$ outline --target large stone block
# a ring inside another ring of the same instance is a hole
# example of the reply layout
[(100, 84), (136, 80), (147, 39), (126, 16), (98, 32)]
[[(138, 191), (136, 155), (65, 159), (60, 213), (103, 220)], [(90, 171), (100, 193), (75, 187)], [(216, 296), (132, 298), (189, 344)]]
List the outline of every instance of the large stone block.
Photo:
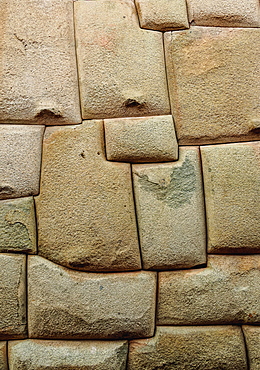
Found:
[(157, 325), (204, 325), (225, 324), (248, 323), (260, 323), (260, 290), (259, 286), (260, 272), (260, 255), (244, 256), (212, 256), (208, 257), (208, 268), (168, 272), (159, 272), (159, 291), (158, 312)]
[(258, 326), (248, 326), (246, 325), (242, 327), (243, 329), (244, 334), (246, 343), (249, 362), (250, 370), (259, 370), (260, 368), (260, 327)]
[(252, 143), (230, 144), (201, 147), (204, 181), (207, 217), (208, 237), (208, 253), (260, 253), (260, 232), (259, 228), (260, 214), (260, 206), (259, 202), (260, 194), (260, 142), (250, 142)]
[(115, 339), (148, 337), (153, 335), (154, 327), (156, 296), (156, 272), (139, 272), (98, 274), (73, 271), (57, 265), (38, 256), (29, 256), (28, 279), (28, 321), (30, 338), (80, 339)]
[(169, 83), (170, 97), (177, 135), (180, 144), (200, 144), (255, 140), (259, 138), (260, 120), (260, 104), (259, 100), (260, 86), (259, 74), (260, 70), (259, 60), (260, 56), (260, 29), (204, 27), (191, 27), (190, 30), (171, 32), (165, 34), (166, 61)]
[(206, 236), (203, 191), (201, 175), (199, 149), (196, 147), (180, 147), (180, 159), (175, 163), (134, 165), (133, 172), (134, 186), (142, 256), (144, 268), (149, 269), (159, 269), (186, 268), (206, 263)]
[(71, 268), (92, 271), (120, 271), (140, 269), (141, 265), (132, 190), (130, 165), (125, 163), (115, 163), (106, 161), (104, 150), (103, 126), (101, 121), (86, 121), (80, 126), (47, 128), (43, 148), (43, 160), (41, 180), (41, 191), (39, 197), (36, 197), (36, 207), (38, 220), (39, 254), (55, 262)]
[(140, 29), (134, 2), (130, 0), (102, 0), (100, 1), (78, 1), (74, 3), (78, 62), (82, 113), (84, 119), (97, 118), (111, 118), (116, 117), (164, 115), (170, 113), (169, 101), (165, 70), (162, 33)]
[(7, 359), (7, 348), (6, 343), (7, 342), (3, 341), (1, 342), (0, 343), (0, 369), (3, 370), (8, 370)]

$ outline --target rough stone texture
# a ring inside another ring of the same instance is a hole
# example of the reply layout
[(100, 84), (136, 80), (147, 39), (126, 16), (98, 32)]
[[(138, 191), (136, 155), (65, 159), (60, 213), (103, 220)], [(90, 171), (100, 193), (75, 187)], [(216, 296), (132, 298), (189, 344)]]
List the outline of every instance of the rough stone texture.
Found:
[(255, 140), (259, 138), (260, 120), (260, 103), (259, 99), (260, 85), (259, 73), (260, 69), (260, 45), (259, 41), (260, 29), (204, 27), (191, 27), (190, 30), (165, 33), (166, 60), (172, 108), (179, 144), (200, 144)]
[(247, 366), (246, 355), (242, 333), (240, 327), (230, 326), (208, 326), (204, 327), (157, 327), (155, 338), (137, 340), (130, 342), (130, 350), (127, 370), (137, 370), (144, 369), (148, 370), (163, 369), (176, 369), (180, 370), (201, 369), (214, 370), (218, 369), (225, 370), (235, 369), (242, 370), (246, 370)]
[(208, 253), (260, 253), (260, 233), (259, 229), (260, 211), (260, 206), (259, 202), (260, 194), (260, 142), (250, 142), (252, 143), (218, 145), (216, 146), (205, 146), (201, 148), (204, 178), (205, 195), (207, 215), (208, 237)]
[(8, 370), (7, 361), (7, 352), (6, 343), (7, 342), (3, 341), (1, 342), (0, 343), (0, 369), (3, 370)]
[(260, 370), (260, 327), (254, 326), (242, 326), (245, 338), (247, 349), (250, 368), (250, 370)]
[(1, 306), (0, 315), (0, 339), (13, 339), (25, 337), (26, 333), (26, 289), (25, 272), (26, 258), (24, 255), (4, 254), (0, 254), (0, 308)]
[(152, 336), (154, 331), (154, 324), (156, 293), (156, 273), (150, 272), (141, 272), (96, 274), (73, 271), (57, 265), (38, 256), (29, 256), (28, 279), (28, 310), (29, 338), (82, 339), (109, 339), (136, 338)]
[(73, 0), (29, 0), (25, 1), (15, 0), (2, 0), (0, 20), (1, 25), (0, 58), (0, 74), (1, 78), (0, 91), (0, 122), (5, 123), (56, 124), (77, 123), (81, 122), (77, 76), (73, 22)]
[(36, 126), (0, 125), (0, 199), (13, 198), (24, 196), (34, 195), (39, 192), (39, 181), (41, 161), (42, 139), (44, 130), (44, 126)]
[(140, 24), (142, 28), (163, 31), (174, 29), (182, 29), (189, 28), (189, 24), (188, 20), (186, 2), (185, 0), (136, 0), (135, 3), (137, 8)]
[(38, 244), (39, 254), (55, 262), (71, 268), (92, 271), (115, 271), (140, 269), (141, 267), (132, 191), (130, 165), (125, 163), (115, 163), (106, 161), (104, 152), (103, 131), (102, 121), (86, 121), (80, 126), (47, 128), (43, 149), (43, 163), (41, 181), (41, 193), (36, 199), (36, 205), (38, 221)]
[(24, 341), (15, 341), (9, 343), (9, 370), (73, 370), (125, 370), (128, 347), (127, 341), (110, 342), (106, 341), (86, 341), (82, 342), (78, 341), (61, 341), (39, 340), (28, 340)]
[(159, 273), (158, 325), (199, 325), (241, 323), (260, 323), (260, 290), (259, 286), (260, 272), (260, 255), (244, 256), (215, 256), (213, 255), (208, 257), (208, 268), (181, 271), (167, 272)]
[(170, 113), (167, 85), (165, 71), (163, 42), (161, 33), (140, 29), (134, 2), (130, 0), (112, 0), (104, 1), (75, 1), (75, 17), (77, 48), (82, 111), (83, 118), (108, 118), (133, 116), (162, 115)]
[(7, 200), (0, 200), (0, 251), (3, 252), (15, 251), (17, 252), (36, 253), (36, 230), (34, 206), (34, 202), (32, 197), (26, 198)]
[(144, 268), (149, 269), (160, 269), (185, 268), (206, 263), (206, 237), (203, 193), (199, 154), (199, 149), (196, 147), (180, 147), (180, 158), (178, 162), (165, 164), (154, 164), (134, 165), (133, 170), (134, 186), (142, 256)]
[(159, 162), (170, 161), (178, 159), (178, 148), (172, 116), (168, 115), (166, 116), (161, 116), (134, 118), (109, 119), (104, 121), (105, 129), (106, 149), (107, 159), (109, 160), (131, 162)]

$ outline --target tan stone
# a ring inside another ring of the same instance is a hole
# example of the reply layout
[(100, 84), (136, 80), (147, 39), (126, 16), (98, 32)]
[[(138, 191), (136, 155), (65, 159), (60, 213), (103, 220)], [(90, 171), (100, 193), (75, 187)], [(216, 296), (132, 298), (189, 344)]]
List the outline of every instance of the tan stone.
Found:
[(163, 115), (170, 113), (164, 58), (163, 42), (161, 33), (140, 29), (134, 2), (130, 0), (102, 0), (100, 1), (78, 1), (74, 3), (78, 62), (82, 111), (83, 119), (96, 118), (113, 118), (117, 117)]
[(36, 126), (0, 125), (0, 199), (13, 198), (24, 196), (35, 195), (39, 192), (39, 182), (41, 161), (42, 139), (44, 130), (44, 126)]
[(3, 341), (1, 342), (0, 343), (0, 369), (3, 370), (8, 370), (7, 359), (7, 348), (6, 343), (7, 342)]
[(29, 338), (81, 339), (109, 339), (136, 338), (152, 336), (154, 331), (154, 325), (156, 293), (156, 273), (150, 272), (139, 272), (99, 274), (74, 271), (57, 265), (38, 256), (29, 256), (28, 277), (28, 306)]
[(260, 29), (203, 27), (191, 27), (190, 30), (184, 31), (169, 32), (165, 34), (166, 63), (167, 67), (172, 108), (179, 144), (200, 144), (255, 140), (259, 138), (260, 120), (260, 103), (259, 99), (260, 87), (260, 79), (258, 78), (260, 70), (260, 44), (259, 40)]
[(86, 121), (80, 126), (47, 128), (43, 148), (43, 160), (41, 180), (41, 191), (39, 197), (36, 197), (36, 206), (38, 222), (38, 244), (39, 254), (59, 264), (72, 268), (90, 271), (119, 271), (140, 269), (141, 266), (132, 190), (130, 165), (125, 163), (115, 163), (106, 161), (104, 150), (103, 131), (102, 121)]
[(205, 146), (201, 148), (203, 168), (205, 195), (207, 215), (208, 239), (208, 253), (260, 253), (260, 234), (259, 230), (260, 210), (259, 198), (260, 194), (260, 142), (250, 142), (252, 143), (229, 144), (213, 146)]
[(0, 308), (1, 306), (0, 315), (0, 339), (13, 339), (25, 337), (26, 333), (26, 284), (25, 280), (26, 268), (26, 255), (10, 254), (0, 254)]
[(176, 138), (173, 120), (171, 115), (165, 116), (144, 117), (134, 118), (126, 118), (110, 119), (104, 120), (107, 159), (109, 160), (129, 162), (159, 162), (170, 161), (178, 159), (178, 144)]
[(249, 362), (250, 370), (259, 370), (260, 368), (260, 327), (258, 326), (242, 326), (245, 338), (246, 343)]
[(206, 263), (206, 235), (205, 224), (203, 191), (200, 166), (199, 149), (196, 147), (180, 147), (180, 157), (178, 161), (173, 163), (134, 165), (133, 170), (134, 187), (142, 257), (144, 268), (149, 269), (160, 269), (185, 268)]
[(158, 325), (204, 325), (225, 324), (248, 323), (260, 323), (260, 290), (259, 286), (260, 270), (260, 255), (244, 256), (215, 256), (213, 255), (208, 257), (208, 268), (159, 273), (159, 282)]
[(0, 74), (1, 78), (0, 91), (0, 123), (59, 124), (77, 123), (81, 122), (77, 76), (73, 21), (73, 0), (67, 0), (31, 0), (27, 1), (13, 0), (1, 0), (0, 28), (1, 35), (0, 46)]
[(243, 336), (240, 328), (233, 326), (206, 326), (204, 327), (157, 327), (156, 334), (153, 338), (136, 340), (130, 342), (130, 348), (128, 364), (127, 370), (137, 370), (144, 369), (148, 370), (163, 369), (177, 369), (179, 370), (198, 369), (217, 370), (215, 369), (228, 370), (232, 369), (247, 370), (246, 352), (244, 345)]

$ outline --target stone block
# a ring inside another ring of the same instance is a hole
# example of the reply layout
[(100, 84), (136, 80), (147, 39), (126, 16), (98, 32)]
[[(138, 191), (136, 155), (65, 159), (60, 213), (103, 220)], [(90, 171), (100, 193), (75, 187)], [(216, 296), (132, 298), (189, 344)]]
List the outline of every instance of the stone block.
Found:
[(83, 119), (149, 116), (170, 114), (170, 110), (165, 69), (162, 33), (140, 29), (134, 2), (130, 0), (103, 0), (99, 1), (78, 1), (74, 2), (78, 66), (82, 113)]
[(106, 161), (104, 149), (103, 126), (102, 121), (86, 121), (82, 125), (69, 127), (53, 127), (47, 128), (43, 148), (43, 158), (40, 195), (36, 199), (36, 205), (38, 224), (38, 246), (39, 254), (59, 264), (75, 269), (90, 271), (115, 271), (136, 270), (141, 268), (139, 248), (132, 189), (130, 165), (125, 163), (115, 163)]
[(252, 326), (246, 325), (242, 327), (244, 334), (246, 343), (250, 370), (259, 370), (260, 368), (260, 327), (258, 326)]
[(165, 43), (167, 71), (172, 109), (178, 138), (181, 145), (194, 144), (220, 143), (255, 140), (259, 139), (260, 121), (260, 106), (259, 102), (260, 84), (259, 74), (260, 70), (259, 60), (260, 56), (260, 29), (240, 28), (192, 27), (188, 30), (165, 33)]
[(118, 339), (148, 337), (153, 335), (154, 327), (156, 296), (156, 272), (135, 272), (102, 274), (73, 271), (57, 265), (38, 256), (29, 256), (28, 277), (28, 312), (29, 338), (72, 339)]
[(260, 212), (260, 206), (259, 202), (260, 194), (260, 142), (253, 142), (249, 143), (231, 144), (201, 147), (207, 217), (208, 237), (208, 252), (221, 254), (226, 253), (260, 253), (260, 232), (259, 228)]
[(180, 157), (178, 161), (173, 163), (133, 165), (133, 171), (134, 187), (142, 257), (144, 268), (149, 269), (173, 269), (186, 268), (206, 263), (206, 235), (203, 192), (200, 163), (199, 150), (197, 147), (180, 147)]
[(38, 194), (39, 190), (39, 182), (41, 161), (42, 141), (44, 126), (32, 126), (4, 125), (0, 125), (0, 199), (15, 198)]
[(0, 74), (1, 78), (0, 91), (0, 123), (55, 124), (69, 124), (81, 122), (75, 50), (73, 19), (73, 0), (30, 0), (26, 1), (14, 0), (1, 0), (0, 28), (1, 35), (0, 48)]
[(0, 252), (10, 252), (14, 251), (17, 252), (36, 253), (36, 229), (34, 205), (34, 201), (32, 197), (25, 198), (6, 200), (0, 200)]
[(6, 343), (5, 341), (1, 341), (0, 344), (0, 369), (3, 370), (8, 370), (7, 359), (7, 348)]
[(136, 340), (130, 342), (128, 366), (127, 370), (137, 370), (144, 369), (148, 370), (161, 369), (201, 369), (214, 370), (218, 369), (225, 370), (236, 369), (243, 370), (247, 369), (246, 353), (243, 339), (243, 335), (239, 327), (231, 326), (206, 326), (202, 327), (157, 327), (155, 336), (153, 338)]
[(108, 161), (109, 160), (138, 163), (147, 162), (157, 162), (172, 161), (178, 159), (178, 144), (176, 138), (173, 120), (171, 115), (161, 116), (134, 118), (128, 118), (110, 119), (104, 120), (106, 145), (106, 152)]
[(206, 325), (225, 324), (260, 323), (260, 290), (259, 286), (260, 272), (260, 255), (244, 256), (220, 256), (212, 255), (208, 257), (208, 267), (201, 269), (186, 270), (180, 271), (159, 272), (159, 291), (158, 314), (157, 321), (158, 325)]

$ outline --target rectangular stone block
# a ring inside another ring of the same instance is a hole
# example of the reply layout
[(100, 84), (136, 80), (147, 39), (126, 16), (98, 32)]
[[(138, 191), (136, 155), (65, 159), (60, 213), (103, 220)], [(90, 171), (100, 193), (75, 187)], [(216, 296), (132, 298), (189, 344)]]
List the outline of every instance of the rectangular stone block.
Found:
[(7, 359), (7, 348), (6, 343), (5, 341), (1, 341), (0, 344), (0, 369), (3, 370), (8, 370)]
[(260, 368), (260, 326), (254, 326), (244, 325), (246, 326), (242, 326), (245, 338), (246, 343), (249, 362), (249, 366), (250, 370), (259, 370)]

